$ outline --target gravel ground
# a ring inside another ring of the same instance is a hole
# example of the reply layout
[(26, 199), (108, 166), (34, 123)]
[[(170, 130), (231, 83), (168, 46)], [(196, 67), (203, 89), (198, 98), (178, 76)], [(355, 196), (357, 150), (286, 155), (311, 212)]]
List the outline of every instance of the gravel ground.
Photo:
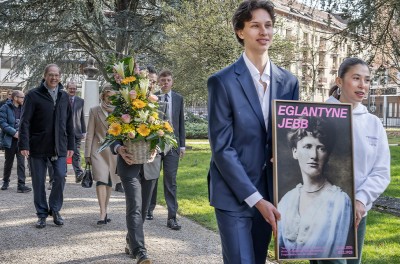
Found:
[[(37, 220), (33, 203), (33, 193), (17, 193), (16, 161), (15, 160), (9, 190), (0, 190), (0, 263), (137, 263), (124, 253), (126, 229), (125, 216), (125, 200), (123, 194), (113, 191), (110, 201), (109, 218), (113, 219), (109, 224), (102, 226), (97, 225), (99, 209), (94, 188), (86, 189), (75, 183), (72, 175), (68, 175), (64, 193), (64, 204), (60, 213), (64, 219), (64, 225), (60, 227), (54, 224), (51, 217), (47, 218), (47, 226), (43, 229), (34, 228)], [(209, 230), (186, 218), (178, 216), (178, 220), (182, 226), (181, 231), (174, 231), (166, 228), (167, 209), (161, 206), (157, 206), (154, 213), (154, 220), (145, 222), (145, 239), (149, 257), (153, 259), (153, 264), (169, 264), (173, 263), (196, 264), (205, 264), (222, 263), (220, 240), (217, 233)], [(4, 153), (0, 150), (0, 177), (2, 177), (4, 158)], [(26, 185), (31, 187), (31, 179), (27, 176)], [(48, 196), (50, 191), (46, 190)]]

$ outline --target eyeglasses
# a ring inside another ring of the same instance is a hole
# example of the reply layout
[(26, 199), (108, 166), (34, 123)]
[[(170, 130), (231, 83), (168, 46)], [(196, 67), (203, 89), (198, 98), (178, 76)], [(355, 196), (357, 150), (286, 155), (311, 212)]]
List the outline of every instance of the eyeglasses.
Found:
[(47, 77), (52, 78), (58, 78), (61, 76), (58, 74), (47, 74)]
[(16, 96), (19, 98), (26, 98), (23, 96)]

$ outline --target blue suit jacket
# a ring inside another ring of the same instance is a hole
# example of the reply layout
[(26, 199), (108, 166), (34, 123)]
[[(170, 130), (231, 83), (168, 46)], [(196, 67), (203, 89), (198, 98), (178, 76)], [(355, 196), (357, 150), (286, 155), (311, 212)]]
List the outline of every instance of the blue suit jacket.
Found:
[(253, 80), (243, 58), (241, 56), (238, 61), (210, 77), (208, 81), (208, 88), (209, 98), (208, 105), (209, 127), (209, 136), (212, 153), (209, 174), (209, 194), (210, 204), (219, 209), (239, 212), (249, 208), (244, 200), (257, 191), (267, 200), (272, 201), (273, 193), (273, 183), (272, 164), (270, 160), (272, 156), (272, 127), (271, 108), (273, 99), (298, 100), (298, 80), (289, 72), (271, 63), (271, 82), (269, 87), (271, 102), (270, 106), (268, 128), (266, 128), (260, 103)]

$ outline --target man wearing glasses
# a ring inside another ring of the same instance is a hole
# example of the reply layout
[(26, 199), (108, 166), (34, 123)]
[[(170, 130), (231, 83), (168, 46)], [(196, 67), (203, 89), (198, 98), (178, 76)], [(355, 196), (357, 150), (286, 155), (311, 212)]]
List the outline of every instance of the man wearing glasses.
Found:
[[(63, 192), (65, 184), (66, 168), (66, 157), (72, 157), (74, 148), (74, 132), (71, 107), (68, 93), (64, 91), (62, 84), (60, 83), (61, 71), (59, 67), (55, 64), (50, 64), (45, 67), (44, 74), (44, 78), (39, 87), (33, 89), (28, 92), (22, 109), (20, 131), (18, 144), (22, 155), (30, 158), (34, 203), (38, 218), (36, 225), (37, 229), (46, 227), (46, 219), (49, 215), (53, 216), (53, 220), (56, 225), (60, 226), (64, 224), (63, 219), (60, 214), (63, 203)], [(53, 170), (53, 179), (52, 188), (47, 202), (45, 186), (47, 165), (50, 160)]]
[(76, 183), (81, 182), (83, 175), (83, 171), (81, 166), (81, 162), (80, 149), (82, 139), (86, 136), (86, 128), (84, 114), (84, 100), (76, 95), (77, 89), (77, 85), (74, 81), (69, 81), (66, 86), (69, 96), (69, 100), (72, 111), (73, 116), (73, 120), (75, 141), (75, 146), (74, 153), (72, 159), (72, 164), (75, 174)]
[(25, 160), (24, 156), (20, 154), (18, 150), (19, 126), (22, 106), (24, 101), (24, 93), (17, 90), (11, 93), (11, 100), (7, 101), (0, 109), (0, 126), (2, 130), (1, 136), (2, 142), (5, 152), (5, 159), (3, 175), (3, 184), (0, 190), (7, 190), (9, 186), (11, 172), (15, 156), (17, 157), (17, 170), (18, 182), (17, 193), (26, 193), (33, 190), (25, 185)]

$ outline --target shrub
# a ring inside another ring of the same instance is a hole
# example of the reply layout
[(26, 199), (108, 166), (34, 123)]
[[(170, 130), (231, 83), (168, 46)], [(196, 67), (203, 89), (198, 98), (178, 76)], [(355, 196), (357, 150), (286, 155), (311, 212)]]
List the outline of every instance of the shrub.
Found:
[(208, 123), (194, 123), (186, 121), (185, 123), (186, 137), (186, 138), (191, 139), (208, 139)]

